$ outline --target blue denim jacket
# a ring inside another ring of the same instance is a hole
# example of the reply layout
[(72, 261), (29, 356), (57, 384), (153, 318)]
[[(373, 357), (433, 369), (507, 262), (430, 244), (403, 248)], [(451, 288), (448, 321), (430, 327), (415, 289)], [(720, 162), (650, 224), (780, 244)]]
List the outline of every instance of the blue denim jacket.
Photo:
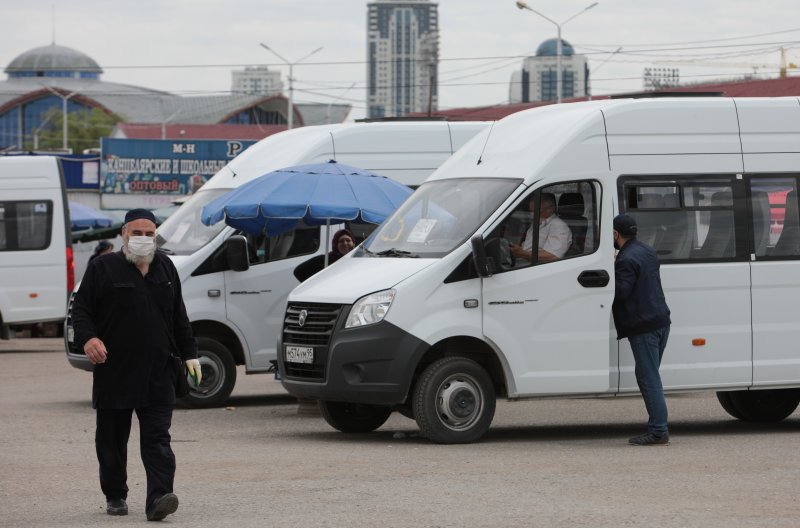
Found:
[(629, 239), (618, 253), (615, 263), (615, 280), (616, 284), (615, 297), (612, 308), (618, 339), (646, 333), (670, 325), (670, 311), (666, 303), (661, 283), (658, 258), (653, 248), (635, 239)]

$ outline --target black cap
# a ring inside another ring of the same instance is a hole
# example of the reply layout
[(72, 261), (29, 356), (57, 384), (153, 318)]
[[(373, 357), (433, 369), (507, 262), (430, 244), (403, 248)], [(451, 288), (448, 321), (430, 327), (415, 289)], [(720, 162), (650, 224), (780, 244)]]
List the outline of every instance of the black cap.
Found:
[(637, 235), (638, 229), (636, 222), (632, 217), (626, 214), (620, 214), (613, 219), (613, 228), (620, 233), (623, 237), (634, 237)]
[(144, 219), (149, 220), (155, 224), (156, 220), (154, 214), (150, 211), (146, 209), (140, 208), (136, 208), (138, 209), (133, 209), (127, 212), (124, 222), (126, 224), (132, 221), (140, 219)]

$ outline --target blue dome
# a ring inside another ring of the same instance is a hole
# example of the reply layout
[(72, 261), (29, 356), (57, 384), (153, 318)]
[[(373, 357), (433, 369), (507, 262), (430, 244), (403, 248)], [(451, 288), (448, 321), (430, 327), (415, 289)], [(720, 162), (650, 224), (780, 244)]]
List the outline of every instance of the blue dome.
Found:
[(4, 71), (10, 74), (29, 74), (33, 75), (41, 73), (56, 72), (83, 73), (96, 75), (103, 72), (99, 65), (89, 56), (77, 50), (53, 43), (49, 45), (36, 48), (26, 51), (11, 61)]
[[(557, 38), (552, 38), (542, 42), (537, 49), (536, 56), (557, 56)], [(565, 40), (561, 38), (562, 46), (562, 56), (569, 56), (574, 55), (574, 48)]]

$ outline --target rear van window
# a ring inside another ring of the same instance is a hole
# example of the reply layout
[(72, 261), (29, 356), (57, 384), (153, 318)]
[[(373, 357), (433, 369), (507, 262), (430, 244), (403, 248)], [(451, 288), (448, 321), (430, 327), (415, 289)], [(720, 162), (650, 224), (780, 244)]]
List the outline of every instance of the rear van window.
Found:
[(53, 204), (52, 200), (30, 200), (28, 201), (0, 201), (0, 251), (19, 251), (42, 250), (50, 247), (52, 232)]

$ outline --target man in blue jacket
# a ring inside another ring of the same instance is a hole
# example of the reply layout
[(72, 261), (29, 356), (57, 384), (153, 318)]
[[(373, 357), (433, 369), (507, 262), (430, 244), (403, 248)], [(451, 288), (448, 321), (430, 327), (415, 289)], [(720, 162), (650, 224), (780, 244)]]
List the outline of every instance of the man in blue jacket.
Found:
[(635, 374), (649, 417), (647, 432), (629, 439), (629, 443), (635, 445), (669, 445), (668, 413), (659, 371), (661, 361), (668, 339), (671, 321), (661, 283), (658, 258), (654, 249), (636, 239), (638, 229), (635, 221), (630, 215), (620, 214), (613, 221), (613, 233), (614, 245), (618, 252), (615, 262), (616, 291), (612, 309), (619, 340), (628, 337), (635, 361)]

